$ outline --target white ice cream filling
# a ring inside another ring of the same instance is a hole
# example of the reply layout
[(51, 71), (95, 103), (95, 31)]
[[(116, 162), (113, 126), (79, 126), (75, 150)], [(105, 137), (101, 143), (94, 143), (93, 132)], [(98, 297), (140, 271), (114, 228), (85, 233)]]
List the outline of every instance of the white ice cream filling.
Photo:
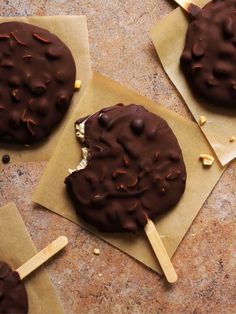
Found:
[(88, 154), (89, 152), (88, 147), (84, 145), (85, 139), (85, 124), (87, 120), (87, 119), (80, 123), (76, 123), (75, 126), (76, 131), (76, 135), (79, 139), (81, 141), (82, 147), (81, 149), (82, 153), (82, 158), (79, 164), (76, 169), (68, 169), (68, 170), (70, 174), (74, 172), (75, 171), (84, 169), (87, 165)]

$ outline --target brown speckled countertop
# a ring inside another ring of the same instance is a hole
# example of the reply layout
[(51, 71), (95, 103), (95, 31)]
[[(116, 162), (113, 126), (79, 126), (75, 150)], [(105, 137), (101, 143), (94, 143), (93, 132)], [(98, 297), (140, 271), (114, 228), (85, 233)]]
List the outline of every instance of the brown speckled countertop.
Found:
[[(173, 262), (179, 276), (178, 282), (173, 286), (169, 286), (159, 276), (131, 258), (98, 239), (72, 223), (36, 206), (31, 203), (31, 194), (44, 170), (46, 162), (15, 165), (5, 165), (0, 173), (0, 206), (12, 201), (16, 203), (22, 215), (26, 225), (36, 245), (40, 249), (60, 234), (66, 234), (71, 242), (65, 252), (47, 264), (47, 269), (67, 314), (99, 313), (103, 314), (138, 313), (152, 314), (157, 313), (215, 313), (236, 313), (236, 162), (232, 163), (225, 172), (201, 210), (197, 218), (173, 258)], [(190, 117), (181, 98), (164, 73), (148, 36), (149, 29), (157, 20), (171, 11), (176, 6), (168, 0), (93, 0), (0, 0), (0, 13), (5, 16), (28, 15), (87, 14), (92, 64), (93, 69), (99, 71), (174, 110), (183, 116)], [(101, 253), (98, 257), (93, 252), (94, 248), (99, 248)]]

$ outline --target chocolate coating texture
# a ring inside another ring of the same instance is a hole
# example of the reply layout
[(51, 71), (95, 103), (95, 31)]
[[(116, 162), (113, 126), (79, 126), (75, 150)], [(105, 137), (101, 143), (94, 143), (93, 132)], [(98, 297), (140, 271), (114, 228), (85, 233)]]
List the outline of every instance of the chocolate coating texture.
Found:
[(148, 111), (143, 106), (131, 105), (126, 106), (118, 105), (104, 109), (88, 118), (85, 123), (85, 140), (84, 145), (89, 148), (88, 163), (86, 168), (74, 172), (67, 177), (65, 181), (68, 191), (74, 202), (76, 210), (81, 217), (104, 232), (118, 232), (127, 231), (134, 232), (145, 226), (147, 216), (153, 219), (168, 210), (178, 202), (185, 188), (186, 172), (182, 154), (176, 138), (169, 126), (163, 119)]
[(19, 22), (8, 22), (0, 24), (0, 142), (15, 144), (32, 144), (37, 142), (48, 136), (52, 130), (63, 118), (68, 108), (74, 91), (75, 73), (76, 72), (74, 60), (70, 51), (67, 47), (58, 37), (46, 30), (30, 24)]
[(4, 262), (0, 261), (0, 313), (3, 314), (7, 313), (12, 314), (24, 314), (28, 313), (28, 299), (26, 290), (17, 272), (11, 270), (11, 268)]
[(206, 5), (190, 24), (187, 32), (185, 46), (181, 58), (181, 65), (190, 86), (196, 93), (209, 101), (213, 104), (228, 107), (236, 108), (236, 10), (236, 0), (218, 1), (212, 1)]

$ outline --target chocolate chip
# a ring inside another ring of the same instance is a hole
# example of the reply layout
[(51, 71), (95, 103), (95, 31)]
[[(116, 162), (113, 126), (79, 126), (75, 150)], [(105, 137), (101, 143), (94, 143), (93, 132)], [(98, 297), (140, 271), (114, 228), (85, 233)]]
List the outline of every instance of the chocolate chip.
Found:
[(181, 56), (180, 62), (184, 64), (188, 63), (186, 64), (189, 64), (190, 63), (192, 59), (192, 55), (191, 52), (186, 50), (186, 51), (183, 52)]
[(199, 63), (194, 64), (191, 68), (192, 72), (195, 74), (202, 70), (203, 69), (203, 65)]
[(51, 81), (52, 79), (51, 75), (48, 73), (43, 73), (43, 80), (44, 84), (48, 85)]
[(3, 51), (3, 55), (8, 58), (11, 57), (11, 49), (10, 48), (8, 49)]
[(219, 50), (220, 48), (219, 52), (219, 56), (220, 58), (228, 60), (229, 58), (233, 58), (235, 54), (235, 48), (231, 43), (227, 42), (220, 45)]
[(33, 112), (36, 112), (37, 108), (36, 102), (35, 99), (31, 99), (33, 98), (29, 99), (27, 106), (27, 110), (28, 109)]
[(94, 191), (96, 187), (96, 185), (97, 179), (95, 175), (91, 174), (85, 174), (85, 178), (89, 183), (92, 189), (92, 191)]
[(215, 78), (213, 77), (209, 77), (211, 78), (208, 78), (206, 82), (208, 86), (215, 87), (215, 86), (219, 86), (220, 85), (219, 81)]
[(230, 75), (230, 74), (232, 71), (233, 70), (231, 64), (230, 64), (226, 62), (220, 61), (214, 66), (213, 71), (213, 72), (216, 76), (220, 77), (224, 77)]
[(169, 157), (170, 160), (175, 161), (179, 161), (180, 159), (180, 154), (177, 152), (170, 152)]
[(21, 116), (19, 112), (12, 112), (10, 116), (9, 123), (10, 127), (14, 129), (18, 129), (21, 123)]
[(58, 59), (61, 55), (61, 50), (55, 47), (49, 47), (46, 53), (46, 56), (50, 59)]
[(13, 87), (19, 87), (21, 84), (21, 80), (19, 76), (17, 75), (14, 75), (10, 76), (10, 77), (8, 81), (9, 85)]
[(117, 220), (119, 208), (118, 210), (117, 208), (113, 206), (114, 207), (108, 208), (107, 213), (107, 218), (108, 218), (110, 222), (116, 222)]
[(232, 37), (234, 35), (235, 31), (234, 32), (235, 27), (234, 26), (234, 22), (231, 16), (227, 16), (224, 22), (223, 23), (223, 27), (224, 33), (226, 36), (227, 37)]
[(108, 115), (104, 113), (101, 113), (98, 118), (99, 123), (103, 126), (106, 126), (104, 127), (108, 126), (110, 120)]
[(161, 177), (159, 175), (155, 175), (153, 178), (153, 184), (156, 186), (160, 186), (160, 185), (162, 181)]
[(137, 231), (137, 227), (135, 223), (132, 221), (125, 221), (122, 226), (125, 231), (129, 232), (133, 232)]
[(56, 79), (57, 81), (61, 83), (65, 83), (68, 79), (68, 73), (64, 71), (60, 71), (62, 70), (58, 71), (57, 70)]
[(14, 65), (13, 61), (9, 59), (4, 59), (6, 60), (2, 60), (1, 65), (0, 63), (1, 67), (8, 68), (13, 68), (14, 66)]
[(132, 121), (131, 124), (131, 128), (135, 134), (139, 135), (143, 132), (144, 128), (144, 121), (141, 119), (136, 119)]
[(10, 156), (6, 154), (7, 155), (3, 155), (2, 158), (2, 163), (5, 164), (9, 163), (10, 161)]
[(49, 110), (49, 106), (48, 102), (46, 98), (43, 98), (39, 100), (37, 106), (37, 113), (42, 116), (44, 117), (48, 114)]
[(154, 126), (153, 128), (152, 126), (148, 129), (147, 134), (147, 139), (152, 140), (156, 137), (157, 133), (157, 128)]
[(137, 209), (138, 203), (139, 202), (135, 202), (132, 204), (128, 207), (127, 207), (126, 211), (130, 213), (132, 213)]
[(131, 173), (127, 173), (127, 175), (125, 177), (125, 183), (128, 188), (133, 188), (137, 185), (138, 181), (138, 176), (135, 174)]
[(57, 99), (56, 106), (59, 111), (64, 110), (66, 109), (69, 103), (69, 102), (68, 98), (66, 94), (62, 94), (60, 95), (59, 95)]
[(194, 56), (199, 58), (203, 56), (205, 54), (203, 44), (201, 41), (196, 41), (198, 42), (195, 42), (192, 48), (192, 52)]
[(38, 96), (43, 94), (45, 93), (47, 88), (45, 84), (43, 82), (37, 81), (33, 81), (31, 84), (31, 90), (33, 94), (38, 95)]

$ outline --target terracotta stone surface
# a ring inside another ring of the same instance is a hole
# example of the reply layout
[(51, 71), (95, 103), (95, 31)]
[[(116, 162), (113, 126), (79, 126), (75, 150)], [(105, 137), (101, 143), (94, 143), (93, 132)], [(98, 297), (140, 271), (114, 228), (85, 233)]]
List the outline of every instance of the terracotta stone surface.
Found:
[[(68, 248), (47, 265), (48, 272), (67, 314), (108, 313), (196, 313), (236, 313), (236, 173), (236, 162), (232, 163), (225, 172), (201, 210), (197, 218), (179, 247), (173, 259), (179, 278), (178, 282), (173, 286), (168, 286), (162, 278), (136, 261), (88, 233), (79, 227), (59, 217), (32, 204), (31, 195), (47, 164), (42, 162), (13, 165), (4, 165), (0, 173), (0, 207), (11, 201), (15, 201), (22, 215), (26, 225), (36, 245), (39, 249), (61, 234), (66, 234), (70, 241)], [(128, 0), (98, 0), (94, 1), (84, 0), (1, 0), (0, 5), (1, 16), (28, 15), (86, 14), (88, 18), (92, 65), (93, 69), (101, 72), (147, 96), (152, 99), (161, 103), (182, 115), (191, 118), (180, 96), (164, 73), (148, 36), (149, 29), (157, 20), (171, 11), (175, 6), (172, 2), (161, 0)], [(99, 248), (101, 253), (98, 257), (93, 252), (94, 248)]]

